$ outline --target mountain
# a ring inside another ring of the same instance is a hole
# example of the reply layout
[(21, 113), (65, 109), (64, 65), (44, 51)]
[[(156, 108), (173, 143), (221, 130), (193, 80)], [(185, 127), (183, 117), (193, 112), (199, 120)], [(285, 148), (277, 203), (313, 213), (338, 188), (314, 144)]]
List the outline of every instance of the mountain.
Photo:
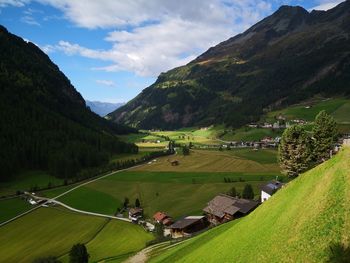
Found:
[(111, 103), (96, 101), (88, 101), (87, 99), (86, 104), (92, 111), (96, 113), (102, 117), (106, 116), (107, 114), (112, 112), (114, 111), (125, 104), (126, 103)]
[(243, 33), (233, 37), (213, 47), (186, 65), (161, 74), (154, 84), (144, 90), (135, 98), (108, 116), (114, 121), (145, 129), (156, 128), (170, 129), (191, 126), (196, 126), (216, 124), (224, 124), (234, 127), (239, 127), (246, 123), (258, 120), (261, 115), (271, 110), (287, 106), (317, 95), (330, 96), (340, 95), (348, 96), (350, 91), (350, 0), (349, 0), (328, 11), (315, 11), (309, 12), (301, 7), (282, 6), (275, 13), (259, 22)]
[(349, 168), (350, 149), (348, 146), (330, 160), (303, 174), (288, 184), (246, 217), (231, 222), (212, 229), (177, 246), (173, 246), (168, 250), (162, 248), (163, 253), (149, 262), (296, 262), (349, 262), (350, 228), (350, 221), (349, 217), (350, 205), (348, 201), (350, 197), (350, 179)]
[(138, 149), (135, 145), (122, 142), (116, 138), (116, 134), (123, 134), (136, 131), (133, 129), (111, 123), (87, 109), (83, 98), (75, 89), (67, 78), (51, 60), (37, 46), (10, 33), (4, 27), (0, 26), (0, 180), (9, 180), (21, 170), (34, 169), (48, 170), (54, 175), (64, 178), (77, 176), (81, 170), (106, 164), (110, 155), (118, 153), (134, 151)]

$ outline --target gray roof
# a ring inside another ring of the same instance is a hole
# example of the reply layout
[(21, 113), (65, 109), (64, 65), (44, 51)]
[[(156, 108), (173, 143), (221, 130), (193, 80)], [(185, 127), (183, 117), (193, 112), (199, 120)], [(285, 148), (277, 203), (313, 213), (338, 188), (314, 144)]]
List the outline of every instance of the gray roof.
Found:
[(274, 194), (276, 191), (283, 187), (284, 184), (276, 180), (274, 180), (267, 183), (267, 184), (262, 186), (261, 189), (261, 190), (270, 195)]
[(227, 195), (221, 194), (220, 194), (213, 199), (209, 202), (207, 207), (202, 210), (207, 213), (212, 214), (220, 218), (221, 218), (226, 214), (233, 215), (238, 212), (245, 214), (249, 212), (255, 208), (258, 204), (258, 202), (250, 200), (232, 197)]
[(173, 224), (169, 226), (169, 228), (174, 229), (183, 229), (203, 219), (205, 217), (203, 216), (189, 216), (187, 217), (186, 217), (177, 221)]

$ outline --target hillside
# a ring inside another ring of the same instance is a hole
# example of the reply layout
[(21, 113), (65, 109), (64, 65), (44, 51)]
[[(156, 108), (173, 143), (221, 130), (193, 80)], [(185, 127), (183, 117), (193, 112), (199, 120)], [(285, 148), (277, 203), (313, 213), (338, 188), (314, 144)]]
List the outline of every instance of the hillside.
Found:
[(117, 125), (109, 122), (87, 109), (83, 98), (75, 89), (67, 78), (51, 60), (36, 46), (8, 32), (4, 27), (0, 26), (0, 162), (0, 181), (9, 180), (18, 172), (30, 169), (48, 170), (54, 175), (64, 178), (74, 177), (83, 168), (95, 167), (108, 162), (109, 156), (116, 153), (138, 151), (134, 144), (127, 144), (118, 140), (115, 135), (135, 131), (121, 125)]
[(193, 61), (186, 65), (161, 74), (153, 85), (145, 89), (135, 98), (125, 105), (109, 115), (114, 122), (122, 123), (145, 129), (157, 128), (168, 129), (216, 124), (225, 124), (229, 126), (238, 127), (249, 122), (258, 120), (266, 112), (288, 106), (317, 95), (328, 97), (337, 95), (348, 96), (350, 91), (350, 56), (349, 52), (350, 38), (350, 1), (349, 0), (328, 11), (314, 11), (310, 13), (301, 7), (283, 6), (273, 14), (255, 25), (243, 33), (229, 39), (213, 47)]
[(123, 103), (111, 103), (96, 101), (88, 101), (87, 99), (86, 104), (93, 112), (94, 112), (102, 117), (106, 116), (107, 114), (112, 112), (123, 105), (125, 104)]
[(234, 221), (216, 228), (182, 244), (171, 248), (150, 262), (325, 262), (331, 257), (330, 246), (335, 245), (349, 247), (350, 237), (350, 181), (349, 168), (350, 148), (345, 148), (337, 156), (300, 176), (290, 183), (252, 213), (238, 222)]

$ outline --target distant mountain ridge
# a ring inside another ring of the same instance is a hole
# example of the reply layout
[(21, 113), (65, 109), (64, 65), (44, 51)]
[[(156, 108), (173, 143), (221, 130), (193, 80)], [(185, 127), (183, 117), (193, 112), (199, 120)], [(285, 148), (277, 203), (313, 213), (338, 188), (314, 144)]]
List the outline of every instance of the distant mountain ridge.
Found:
[(207, 125), (224, 123), (230, 126), (237, 127), (259, 119), (261, 115), (268, 111), (293, 104), (316, 95), (333, 96), (337, 95), (348, 96), (350, 91), (350, 1), (348, 0), (327, 11), (315, 11), (309, 12), (301, 7), (282, 6), (275, 13), (259, 22), (243, 33), (233, 37), (211, 48), (187, 65), (173, 69), (161, 74), (154, 84), (144, 90), (135, 98), (109, 115), (113, 121), (146, 129), (157, 128), (170, 129), (183, 127)]
[(92, 101), (86, 100), (86, 105), (94, 112), (103, 117), (110, 113), (114, 111), (125, 104), (126, 103), (112, 103), (96, 101)]

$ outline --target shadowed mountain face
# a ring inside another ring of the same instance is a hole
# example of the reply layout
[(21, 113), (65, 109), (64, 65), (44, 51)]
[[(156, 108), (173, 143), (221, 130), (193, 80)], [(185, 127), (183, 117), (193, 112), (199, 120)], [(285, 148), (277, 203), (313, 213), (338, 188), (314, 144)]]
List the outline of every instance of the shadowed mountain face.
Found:
[(0, 181), (10, 180), (16, 173), (30, 169), (48, 170), (53, 175), (64, 178), (75, 177), (82, 168), (91, 168), (106, 164), (110, 155), (125, 152), (134, 152), (137, 146), (119, 141), (115, 135), (132, 132), (136, 130), (109, 122), (87, 109), (83, 98), (75, 89), (67, 78), (51, 60), (36, 46), (8, 32), (4, 27), (0, 26), (0, 169)]
[(155, 83), (141, 92), (138, 96), (125, 105), (109, 115), (115, 122), (123, 123), (141, 128), (159, 128), (170, 129), (188, 126), (223, 123), (235, 127), (257, 120), (265, 111), (289, 105), (319, 94), (326, 96), (343, 95), (349, 94), (350, 88), (350, 2), (349, 0), (328, 11), (314, 11), (310, 13), (301, 7), (283, 6), (272, 15), (253, 26), (245, 32), (234, 37), (213, 47), (188, 64), (161, 74)]

